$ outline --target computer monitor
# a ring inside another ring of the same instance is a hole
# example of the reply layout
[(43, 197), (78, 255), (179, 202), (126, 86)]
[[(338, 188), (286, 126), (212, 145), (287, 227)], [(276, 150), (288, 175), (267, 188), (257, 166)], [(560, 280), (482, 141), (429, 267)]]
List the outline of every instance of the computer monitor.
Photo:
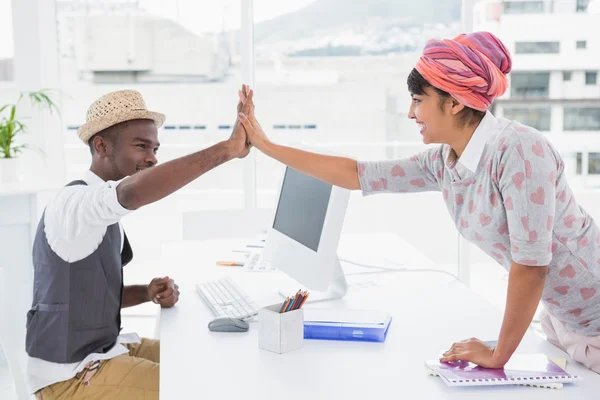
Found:
[[(333, 186), (288, 167), (285, 170), (271, 227), (268, 229), (262, 257), (265, 262), (287, 274), (311, 291), (309, 301), (319, 301), (341, 298), (347, 293), (347, 284), (337, 254), (338, 246), (350, 194), (349, 190)], [(285, 291), (282, 295), (289, 296), (291, 292)]]

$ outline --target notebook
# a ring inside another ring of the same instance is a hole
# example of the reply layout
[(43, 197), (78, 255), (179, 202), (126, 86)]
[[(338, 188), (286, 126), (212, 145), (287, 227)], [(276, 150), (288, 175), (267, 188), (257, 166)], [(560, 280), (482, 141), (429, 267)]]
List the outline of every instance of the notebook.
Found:
[[(562, 383), (537, 383), (533, 382), (535, 383), (520, 384), (516, 384), (514, 385), (523, 386), (534, 387), (539, 388), (556, 389), (560, 389), (564, 388)], [(435, 377), (439, 377), (442, 379), (448, 384), (446, 379), (440, 376), (440, 375), (436, 370), (429, 368), (428, 367), (429, 375)]]
[(426, 366), (431, 370), (439, 374), (448, 386), (484, 386), (503, 385), (528, 384), (535, 385), (551, 383), (573, 383), (583, 380), (580, 376), (569, 374), (544, 354), (515, 354), (503, 369), (491, 369), (480, 367), (474, 364), (464, 361), (448, 363), (437, 360), (427, 361)]

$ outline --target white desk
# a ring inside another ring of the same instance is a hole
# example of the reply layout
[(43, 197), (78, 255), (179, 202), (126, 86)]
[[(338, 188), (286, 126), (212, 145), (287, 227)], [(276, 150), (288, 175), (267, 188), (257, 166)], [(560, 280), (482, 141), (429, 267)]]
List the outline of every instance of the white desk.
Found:
[[(598, 399), (600, 391), (600, 376), (569, 360), (568, 371), (584, 376), (584, 382), (557, 390), (522, 387), (470, 388), (449, 388), (438, 378), (428, 376), (423, 360), (435, 358), (453, 342), (474, 336), (484, 340), (497, 338), (502, 317), (499, 311), (473, 293), (461, 283), (444, 274), (423, 272), (364, 274), (347, 276), (350, 288), (345, 300), (318, 304), (319, 307), (375, 308), (389, 311), (394, 317), (385, 343), (367, 343), (306, 340), (302, 349), (281, 355), (258, 349), (257, 322), (252, 323), (247, 333), (218, 333), (208, 331), (207, 324), (214, 317), (194, 290), (195, 282), (229, 275), (262, 306), (280, 301), (276, 293), (279, 282), (288, 278), (279, 273), (250, 273), (234, 267), (217, 267), (213, 265), (224, 243), (208, 242), (201, 244), (192, 242), (185, 244), (175, 244), (164, 249), (165, 271), (178, 282), (181, 292), (180, 301), (176, 307), (162, 311), (160, 320), (161, 358), (160, 388), (162, 400), (196, 398), (219, 399), (369, 399), (378, 397), (410, 399), (503, 399), (524, 395), (529, 400), (556, 398)], [(553, 356), (566, 355), (533, 333), (529, 331), (519, 348), (519, 352), (542, 352)], [(418, 255), (405, 244), (398, 246), (397, 251), (418, 259)]]

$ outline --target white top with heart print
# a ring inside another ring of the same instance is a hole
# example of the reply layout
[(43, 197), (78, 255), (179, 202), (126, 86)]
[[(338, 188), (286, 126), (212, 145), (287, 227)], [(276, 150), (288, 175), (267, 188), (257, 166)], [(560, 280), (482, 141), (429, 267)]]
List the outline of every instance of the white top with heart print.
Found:
[(488, 111), (474, 133), (460, 160), (449, 145), (441, 145), (406, 159), (369, 162), (359, 161), (358, 166), (360, 184), (364, 195), (384, 193), (440, 191), (457, 229), (469, 240), (508, 269), (513, 262), (530, 266), (550, 266), (542, 297), (546, 309), (570, 330), (588, 336), (600, 336), (600, 232), (594, 220), (577, 204), (567, 181), (561, 157), (544, 135), (533, 129), (517, 122), (495, 117)]

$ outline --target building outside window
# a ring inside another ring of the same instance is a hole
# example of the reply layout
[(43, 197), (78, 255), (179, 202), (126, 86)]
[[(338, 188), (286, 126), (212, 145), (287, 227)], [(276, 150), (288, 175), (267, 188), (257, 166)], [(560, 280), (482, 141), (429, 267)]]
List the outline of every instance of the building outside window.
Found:
[(503, 109), (504, 117), (511, 120), (515, 120), (525, 125), (530, 126), (540, 131), (550, 131), (551, 125), (551, 107), (528, 107), (524, 105), (519, 107), (509, 107)]
[(591, 107), (565, 107), (564, 112), (564, 131), (596, 131), (600, 130), (600, 107), (593, 108)]
[(503, 4), (503, 12), (506, 14), (519, 14), (540, 13), (544, 12), (544, 1), (504, 1)]
[(513, 72), (511, 75), (511, 97), (534, 98), (544, 98), (549, 96), (549, 86), (550, 72)]
[(516, 42), (516, 46), (515, 50), (516, 54), (558, 54), (560, 50), (560, 43), (555, 41), (556, 42)]

